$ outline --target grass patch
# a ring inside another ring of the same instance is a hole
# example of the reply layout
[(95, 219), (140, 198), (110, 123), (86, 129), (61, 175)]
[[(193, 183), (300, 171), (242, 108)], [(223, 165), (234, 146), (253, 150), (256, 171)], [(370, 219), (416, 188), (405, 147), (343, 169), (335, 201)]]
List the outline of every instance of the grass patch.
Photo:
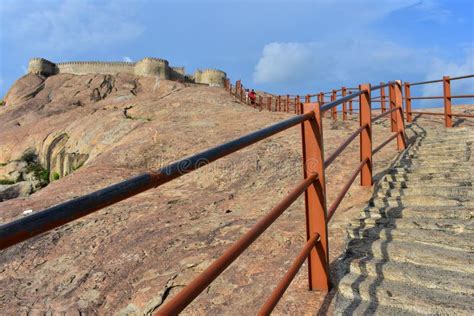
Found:
[(59, 173), (57, 172), (53, 172), (52, 176), (52, 180), (55, 181), (59, 179), (60, 177)]
[(0, 185), (8, 185), (15, 184), (15, 181), (4, 179), (0, 179)]
[(28, 173), (33, 172), (35, 176), (35, 178), (39, 180), (41, 186), (45, 186), (50, 183), (49, 182), (49, 171), (47, 170), (39, 163), (37, 154), (33, 151), (32, 150), (28, 150), (22, 155), (21, 160), (25, 161), (27, 164), (27, 171)]

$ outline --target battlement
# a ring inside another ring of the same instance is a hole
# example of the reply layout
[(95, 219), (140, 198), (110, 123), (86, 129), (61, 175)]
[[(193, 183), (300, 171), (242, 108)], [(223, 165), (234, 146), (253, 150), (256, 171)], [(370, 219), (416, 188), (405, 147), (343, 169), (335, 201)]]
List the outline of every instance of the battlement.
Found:
[(43, 58), (32, 58), (29, 62), (28, 72), (48, 76), (65, 73), (77, 75), (92, 74), (107, 74), (128, 73), (141, 76), (150, 76), (157, 77), (161, 79), (187, 81), (206, 84), (213, 86), (223, 86), (226, 78), (226, 73), (216, 69), (197, 70), (194, 76), (187, 75), (184, 67), (170, 67), (168, 60), (152, 57), (146, 57), (136, 62), (121, 62), (81, 61), (75, 61), (55, 63)]
[(56, 65), (48, 60), (47, 60), (43, 58), (33, 58), (29, 60), (28, 71), (30, 73), (38, 74), (46, 76), (54, 75), (56, 72)]
[(223, 87), (225, 84), (226, 77), (226, 73), (220, 70), (216, 69), (207, 69), (201, 70), (197, 69), (194, 75), (194, 79), (196, 83), (200, 83), (207, 84), (211, 86), (216, 86)]

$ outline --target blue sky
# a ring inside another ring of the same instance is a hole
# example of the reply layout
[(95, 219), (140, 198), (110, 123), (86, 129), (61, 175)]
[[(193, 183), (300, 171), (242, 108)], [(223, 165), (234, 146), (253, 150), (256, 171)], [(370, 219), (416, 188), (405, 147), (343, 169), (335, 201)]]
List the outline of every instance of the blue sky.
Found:
[[(226, 71), (232, 80), (241, 79), (247, 86), (275, 93), (299, 93), (316, 92), (342, 86), (353, 86), (361, 82), (375, 83), (395, 79), (414, 81), (474, 73), (474, 0), (356, 0), (334, 1), (327, 0), (309, 1), (157, 1), (91, 1), (69, 0), (62, 1), (2, 0), (0, 4), (0, 96), (4, 95), (15, 80), (24, 74), (30, 57), (43, 57), (55, 62), (76, 60), (133, 61), (149, 56), (165, 58), (174, 66), (185, 66), (190, 74), (197, 68), (218, 68)], [(461, 82), (453, 89), (474, 91), (474, 80)], [(435, 88), (425, 87), (419, 93), (438, 94)]]

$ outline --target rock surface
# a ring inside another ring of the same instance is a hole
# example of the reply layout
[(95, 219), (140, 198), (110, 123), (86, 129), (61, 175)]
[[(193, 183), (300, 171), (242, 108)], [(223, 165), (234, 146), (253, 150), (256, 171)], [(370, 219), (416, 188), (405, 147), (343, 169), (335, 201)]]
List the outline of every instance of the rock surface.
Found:
[[(148, 191), (6, 250), (0, 253), (0, 309), (5, 315), (53, 313), (80, 314), (147, 314), (156, 309), (206, 267), (257, 220), (288, 193), (302, 177), (300, 128), (295, 127), (158, 188)], [(0, 222), (4, 223), (23, 216), (23, 212), (34, 212), (104, 187), (149, 170), (155, 170), (171, 162), (271, 124), (293, 114), (261, 112), (241, 104), (220, 89), (125, 75), (112, 76), (96, 75), (59, 75), (45, 78), (29, 74), (14, 85), (6, 98), (7, 105), (0, 108), (0, 164), (15, 162), (28, 150), (34, 150), (43, 167), (59, 174), (60, 178), (33, 194), (0, 203)], [(255, 314), (301, 249), (306, 237), (303, 198), (300, 198), (235, 262), (185, 310), (185, 314)], [(327, 310), (333, 294), (307, 291), (307, 273), (305, 264), (276, 308), (275, 314), (301, 314)], [(345, 226), (348, 220), (355, 219), (371, 197), (372, 189), (358, 187), (356, 181), (330, 223), (330, 257), (335, 265), (344, 248)], [(328, 204), (333, 201), (358, 162), (359, 146), (355, 140), (327, 170)], [(357, 116), (346, 122), (325, 120), (325, 147), (327, 156), (358, 127)], [(381, 177), (396, 153), (393, 142), (376, 155), (374, 169), (377, 180)], [(387, 121), (374, 125), (374, 143), (378, 144), (387, 139), (389, 132)], [(408, 129), (410, 138), (417, 132)]]

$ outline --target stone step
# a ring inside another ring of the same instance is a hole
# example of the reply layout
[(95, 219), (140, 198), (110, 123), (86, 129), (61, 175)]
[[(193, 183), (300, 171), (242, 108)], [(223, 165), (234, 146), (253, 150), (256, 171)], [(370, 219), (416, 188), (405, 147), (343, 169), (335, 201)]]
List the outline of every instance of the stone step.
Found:
[(431, 195), (409, 195), (411, 196), (389, 197), (375, 197), (369, 202), (371, 206), (374, 206), (379, 208), (384, 207), (409, 207), (413, 206), (432, 207), (436, 206), (441, 207), (451, 207), (462, 206), (462, 201), (457, 199), (437, 196)]
[(371, 259), (396, 261), (403, 263), (411, 263), (431, 267), (438, 267), (443, 266), (443, 268), (452, 271), (463, 273), (467, 275), (474, 273), (474, 254), (461, 250), (457, 250), (451, 249), (447, 252), (446, 248), (431, 244), (414, 243), (395, 240), (388, 240), (380, 239), (376, 240), (366, 239), (354, 239), (349, 242), (348, 251), (356, 258), (361, 258), (365, 257)]
[(458, 170), (461, 171), (466, 171), (472, 173), (472, 164), (468, 161), (463, 164), (453, 162), (443, 163), (435, 163), (430, 161), (430, 162), (417, 163), (413, 163), (401, 162), (398, 163), (392, 167), (395, 170), (404, 169), (410, 172), (415, 172), (421, 170), (433, 170), (433, 172), (444, 172), (445, 170), (454, 171)]
[(414, 125), (408, 125), (410, 134), (419, 136), (397, 159), (389, 171), (378, 179), (370, 205), (361, 212), (361, 219), (349, 222), (347, 233), (350, 239), (341, 271), (349, 267), (349, 273), (340, 280), (335, 315), (371, 314), (390, 315), (417, 315), (421, 314), (450, 315), (474, 315), (474, 278), (470, 277), (474, 272), (474, 196), (473, 184), (474, 166), (471, 159), (473, 155), (474, 133), (466, 128), (424, 130)]
[(380, 181), (377, 186), (381, 189), (391, 189), (412, 188), (416, 188), (420, 187), (433, 188), (441, 187), (448, 188), (461, 188), (472, 189), (472, 181), (468, 181), (462, 182), (454, 180), (455, 181), (449, 180), (440, 180), (427, 182), (425, 181), (418, 181), (412, 180), (407, 182), (403, 181), (398, 182), (392, 181)]
[(349, 270), (351, 274), (378, 278), (382, 278), (386, 280), (396, 281), (421, 287), (425, 287), (428, 289), (440, 289), (458, 294), (469, 295), (474, 295), (474, 278), (466, 278), (465, 274), (453, 271), (445, 270), (441, 267), (437, 268), (423, 266), (410, 263), (402, 263), (390, 261), (370, 260), (358, 259), (352, 260), (349, 264)]
[(464, 145), (465, 146), (461, 146), (454, 148), (455, 147), (447, 148), (433, 148), (430, 146), (423, 146), (415, 147), (410, 150), (410, 153), (414, 154), (430, 156), (447, 155), (469, 155), (470, 153), (470, 148)]
[(395, 316), (408, 316), (427, 315), (425, 314), (417, 313), (399, 308), (381, 305), (375, 300), (373, 301), (362, 301), (359, 299), (349, 299), (340, 294), (338, 294), (336, 302), (336, 309), (334, 315), (338, 316), (359, 315), (372, 315)]
[(457, 164), (457, 163), (462, 164), (468, 163), (470, 158), (466, 156), (452, 157), (428, 157), (409, 154), (406, 155), (408, 156), (404, 156), (403, 159), (408, 159), (411, 161), (416, 161), (420, 163), (434, 163), (439, 162)]
[(410, 153), (408, 157), (412, 159), (417, 159), (421, 158), (421, 160), (428, 161), (437, 161), (454, 160), (458, 161), (463, 162), (469, 161), (470, 157), (470, 155), (464, 154), (442, 155), (438, 155), (434, 154), (428, 155), (425, 154), (421, 155), (417, 153)]
[(463, 207), (442, 208), (436, 207), (427, 208), (423, 207), (393, 207), (385, 208), (367, 207), (361, 212), (362, 218), (400, 218), (402, 217), (406, 219), (456, 219), (470, 221), (474, 218), (474, 209), (467, 209)]
[[(444, 229), (440, 226), (431, 225), (421, 221), (413, 223), (401, 219), (397, 220), (384, 218), (377, 220), (370, 218), (360, 222), (353, 221), (348, 227), (348, 234), (350, 238), (357, 239), (363, 239), (365, 238), (374, 240), (378, 239), (387, 240), (394, 240), (410, 242), (415, 242), (423, 244), (433, 244), (446, 249), (461, 250), (474, 252), (474, 237), (473, 224), (466, 224), (470, 227), (466, 227), (459, 220), (455, 223), (449, 223), (443, 219), (445, 225), (451, 225)], [(416, 228), (418, 224), (423, 227)]]
[(364, 301), (370, 303), (376, 308), (375, 311), (378, 315), (378, 306), (384, 306), (405, 311), (400, 315), (404, 315), (410, 312), (437, 315), (472, 315), (474, 312), (474, 300), (468, 295), (458, 294), (446, 291), (442, 289), (420, 287), (396, 281), (384, 279), (383, 277), (362, 276), (357, 274), (349, 274), (342, 279), (339, 285), (339, 294), (350, 300), (356, 301)]
[(422, 181), (427, 182), (429, 179), (430, 183), (432, 180), (437, 181), (449, 180), (452, 182), (456, 181), (463, 182), (471, 182), (471, 174), (442, 174), (444, 175), (438, 174), (428, 174), (424, 175), (405, 173), (407, 174), (387, 174), (383, 176), (382, 181), (400, 182), (415, 181)]
[(471, 187), (465, 186), (448, 187), (444, 186), (436, 186), (428, 187), (419, 186), (417, 187), (403, 188), (399, 188), (379, 189), (375, 194), (379, 197), (397, 197), (417, 195), (423, 195), (438, 196), (452, 198), (458, 198), (461, 200), (463, 200), (474, 197), (474, 193)]
[(455, 165), (450, 167), (434, 167), (436, 166), (417, 168), (412, 166), (408, 167), (394, 167), (390, 169), (389, 173), (394, 174), (404, 174), (408, 173), (417, 174), (456, 174), (471, 173), (471, 167), (469, 166), (464, 167)]

